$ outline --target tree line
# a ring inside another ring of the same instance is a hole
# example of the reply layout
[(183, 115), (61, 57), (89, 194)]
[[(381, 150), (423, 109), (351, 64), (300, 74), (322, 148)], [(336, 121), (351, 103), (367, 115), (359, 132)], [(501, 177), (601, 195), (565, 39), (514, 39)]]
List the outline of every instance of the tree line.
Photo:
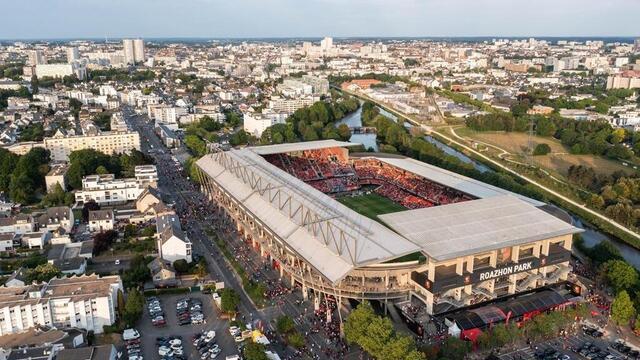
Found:
[(620, 128), (613, 128), (606, 120), (584, 121), (564, 118), (557, 114), (552, 114), (548, 117), (540, 115), (531, 115), (523, 114), (515, 117), (513, 113), (499, 112), (472, 116), (468, 117), (465, 122), (468, 128), (478, 131), (526, 132), (532, 129), (536, 135), (543, 137), (554, 137), (567, 147), (572, 154), (589, 154), (606, 156), (613, 159), (630, 159), (634, 153), (640, 151), (640, 135), (632, 131)]
[(303, 141), (311, 141), (325, 139), (348, 140), (351, 136), (351, 132), (349, 128), (346, 124), (341, 124), (336, 127), (335, 123), (343, 118), (347, 115), (357, 110), (359, 106), (358, 100), (352, 97), (336, 95), (331, 102), (319, 101), (310, 106), (296, 110), (292, 115), (287, 118), (285, 124), (276, 124), (266, 129), (262, 134), (260, 140), (260, 144), (276, 144)]
[(624, 225), (631, 228), (637, 228), (640, 220), (640, 211), (638, 207), (640, 204), (640, 179), (635, 175), (628, 175), (622, 171), (617, 171), (611, 174), (606, 174), (597, 173), (593, 168), (581, 165), (573, 165), (568, 168), (567, 180), (589, 191), (589, 194), (582, 196), (589, 207), (604, 211), (607, 216)]
[[(520, 97), (517, 103), (513, 104), (510, 112), (495, 112), (471, 116), (466, 119), (466, 125), (470, 128), (477, 131), (489, 131), (524, 132), (532, 129), (536, 135), (544, 137), (554, 137), (567, 147), (572, 154), (587, 154), (602, 155), (614, 159), (628, 159), (640, 151), (640, 135), (632, 131), (619, 128), (613, 128), (606, 120), (582, 121), (562, 117), (556, 111), (561, 108), (576, 109), (589, 108), (601, 113), (606, 114), (611, 106), (619, 104), (623, 99), (633, 94), (633, 90), (621, 89), (598, 93), (599, 101), (596, 105), (595, 100), (570, 101), (565, 97), (550, 99), (546, 91), (534, 90)], [(526, 114), (532, 106), (537, 104), (554, 107), (555, 112), (547, 116)]]
[(135, 174), (135, 167), (141, 165), (153, 164), (153, 159), (147, 155), (137, 150), (132, 149), (129, 154), (118, 154), (108, 155), (93, 149), (82, 149), (84, 150), (73, 151), (69, 157), (69, 168), (67, 172), (67, 181), (70, 188), (79, 190), (82, 186), (82, 178), (88, 175), (99, 174), (113, 174), (117, 177), (133, 177)]

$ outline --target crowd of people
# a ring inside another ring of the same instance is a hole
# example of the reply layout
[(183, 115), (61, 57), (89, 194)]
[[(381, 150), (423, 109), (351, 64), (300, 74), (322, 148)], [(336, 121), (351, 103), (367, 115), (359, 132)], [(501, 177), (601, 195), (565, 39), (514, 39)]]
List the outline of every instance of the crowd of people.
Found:
[(265, 155), (264, 158), (272, 164), (301, 180), (306, 181), (320, 180), (350, 176), (354, 174), (353, 170), (346, 160), (344, 154), (340, 153), (339, 149), (323, 149), (319, 150), (309, 150), (297, 155), (283, 154), (273, 154)]
[(412, 208), (417, 208), (454, 203), (473, 199), (471, 197), (455, 190), (429, 181), (419, 176), (396, 167), (373, 159), (359, 159), (354, 161), (354, 169), (361, 182), (381, 182), (388, 186), (383, 192), (400, 200), (405, 207)]
[(419, 176), (374, 159), (358, 159), (350, 163), (343, 149), (337, 148), (303, 151), (296, 154), (275, 154), (265, 155), (266, 160), (297, 178), (306, 182), (323, 193), (341, 193), (354, 191), (365, 185), (377, 185), (375, 192), (409, 209), (415, 209), (460, 202), (472, 199), (468, 195), (438, 184), (429, 181)]

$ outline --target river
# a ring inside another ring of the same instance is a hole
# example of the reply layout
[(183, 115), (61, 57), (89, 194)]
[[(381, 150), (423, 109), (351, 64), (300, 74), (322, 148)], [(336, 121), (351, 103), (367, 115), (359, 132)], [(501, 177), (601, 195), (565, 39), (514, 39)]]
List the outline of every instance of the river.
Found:
[[(619, 250), (623, 258), (637, 269), (640, 270), (640, 251), (620, 241), (615, 240), (607, 235), (596, 230), (587, 224), (584, 224), (582, 220), (573, 216), (574, 225), (585, 230), (585, 232), (581, 234), (584, 241), (585, 246), (592, 247), (603, 241), (608, 240)], [(476, 161), (444, 143), (430, 136), (424, 136), (425, 140), (435, 145), (449, 155), (455, 156), (462, 161), (466, 163), (473, 164), (476, 169), (483, 172), (492, 170), (483, 164)], [(367, 149), (372, 148), (378, 152), (378, 147), (376, 141), (376, 134), (353, 134), (349, 141), (363, 144)], [(336, 124), (346, 124), (351, 128), (362, 127), (362, 107), (348, 115)], [(397, 122), (398, 120), (397, 116), (379, 107), (380, 113), (388, 117)], [(408, 128), (412, 127), (411, 123), (405, 122), (404, 126)]]
[[(464, 154), (430, 136), (425, 136), (424, 139), (442, 150), (447, 154), (456, 157), (465, 163), (472, 164), (478, 170), (482, 172), (491, 171), (491, 169), (484, 165), (470, 158)], [(355, 134), (350, 138), (350, 142), (359, 143), (363, 144), (366, 149), (372, 148), (376, 151), (378, 151), (378, 146), (376, 140), (376, 134)], [(352, 128), (362, 127), (362, 121), (361, 117), (362, 113), (362, 106), (354, 112), (348, 115), (338, 122), (336, 125), (345, 124)], [(378, 107), (380, 114), (388, 117), (397, 123), (398, 119), (397, 116), (383, 109)], [(413, 126), (410, 123), (405, 121), (403, 125), (409, 129)]]

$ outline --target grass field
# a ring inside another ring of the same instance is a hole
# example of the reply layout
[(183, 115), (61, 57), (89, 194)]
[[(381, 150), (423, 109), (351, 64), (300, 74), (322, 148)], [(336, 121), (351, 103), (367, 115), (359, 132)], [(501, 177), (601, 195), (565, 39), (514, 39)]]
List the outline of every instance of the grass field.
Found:
[[(534, 136), (531, 139), (533, 146), (538, 144), (545, 143), (549, 145), (551, 149), (551, 153), (544, 156), (536, 156), (531, 158), (537, 165), (562, 175), (566, 177), (568, 168), (572, 165), (581, 165), (591, 167), (597, 172), (604, 174), (610, 174), (617, 170), (621, 170), (629, 173), (634, 171), (628, 167), (623, 166), (621, 163), (598, 156), (590, 155), (577, 155), (569, 154), (569, 152), (557, 139)], [(499, 132), (478, 132), (465, 128), (460, 128), (455, 131), (461, 136), (470, 138), (477, 141), (497, 146), (514, 155), (524, 158), (529, 141), (529, 134), (514, 132), (509, 133)]]
[(378, 221), (376, 216), (378, 215), (395, 212), (406, 210), (406, 208), (380, 195), (373, 193), (374, 194), (361, 195), (352, 197), (348, 196), (337, 198), (338, 201), (353, 210), (365, 216)]

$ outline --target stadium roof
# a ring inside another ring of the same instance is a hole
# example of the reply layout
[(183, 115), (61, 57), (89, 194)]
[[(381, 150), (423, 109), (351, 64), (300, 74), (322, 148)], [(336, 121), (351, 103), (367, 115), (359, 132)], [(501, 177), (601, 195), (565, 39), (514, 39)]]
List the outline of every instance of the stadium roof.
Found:
[(540, 206), (545, 205), (545, 203), (517, 194), (511, 192), (453, 172), (413, 159), (404, 157), (376, 157), (378, 160), (421, 176), (432, 181), (462, 192), (477, 198), (485, 198), (497, 196), (502, 196), (508, 194), (530, 203), (535, 206)]
[(529, 243), (544, 239), (581, 232), (581, 230), (541, 210), (529, 203), (510, 195), (504, 195), (446, 205), (379, 215), (378, 217), (401, 235), (421, 246), (422, 250), (438, 262), (510, 246)]
[(287, 247), (291, 249), (304, 259), (331, 282), (336, 283), (349, 273), (353, 268), (387, 261), (420, 250), (418, 246), (379, 223), (357, 213), (316, 189), (266, 161), (259, 153), (272, 153), (322, 148), (334, 146), (342, 146), (340, 142), (330, 141), (287, 144), (292, 146), (267, 146), (270, 150), (262, 152), (262, 147), (240, 149), (206, 155), (197, 162), (198, 167), (220, 185), (250, 213), (258, 219), (272, 232), (285, 242)]
[(328, 148), (357, 146), (361, 144), (358, 143), (344, 142), (333, 140), (321, 140), (319, 141), (304, 142), (279, 144), (273, 145), (261, 146), (246, 148), (260, 155), (263, 155), (285, 153), (309, 150), (315, 150)]

